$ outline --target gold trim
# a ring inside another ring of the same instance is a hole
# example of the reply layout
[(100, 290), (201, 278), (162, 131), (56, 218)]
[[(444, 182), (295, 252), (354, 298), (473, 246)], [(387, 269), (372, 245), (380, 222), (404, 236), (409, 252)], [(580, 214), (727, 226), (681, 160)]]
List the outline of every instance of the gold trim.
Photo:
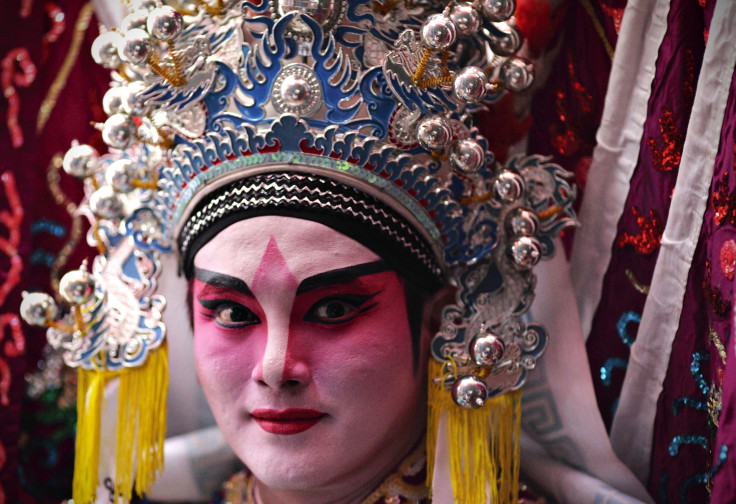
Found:
[(61, 92), (64, 88), (71, 70), (77, 59), (86, 32), (89, 27), (94, 10), (91, 2), (84, 5), (80, 11), (78, 18), (74, 26), (74, 32), (72, 37), (72, 41), (65, 59), (56, 77), (50, 87), (40, 107), (37, 118), (36, 127), (36, 134), (40, 135), (44, 128), (56, 103)]
[(589, 0), (581, 0), (582, 5), (591, 19), (591, 20), (596, 31), (603, 44), (605, 49), (609, 56), (611, 60), (613, 60), (615, 52), (613, 48), (607, 38), (603, 27), (595, 13), (594, 9), (592, 5)]

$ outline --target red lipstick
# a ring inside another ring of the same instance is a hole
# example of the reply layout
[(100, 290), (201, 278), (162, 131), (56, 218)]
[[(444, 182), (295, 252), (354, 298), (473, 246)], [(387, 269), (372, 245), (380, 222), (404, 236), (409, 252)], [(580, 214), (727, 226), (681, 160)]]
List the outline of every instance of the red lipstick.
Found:
[(267, 432), (274, 434), (287, 435), (297, 434), (305, 431), (317, 424), (326, 414), (319, 411), (308, 409), (290, 409), (282, 410), (262, 409), (252, 410), (251, 415), (261, 428)]

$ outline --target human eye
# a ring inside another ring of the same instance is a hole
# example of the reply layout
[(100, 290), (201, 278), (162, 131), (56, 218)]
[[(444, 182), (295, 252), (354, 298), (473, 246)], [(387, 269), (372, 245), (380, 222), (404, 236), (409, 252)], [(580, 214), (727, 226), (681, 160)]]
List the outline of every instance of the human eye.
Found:
[(231, 301), (219, 300), (210, 300), (198, 299), (199, 303), (208, 311), (203, 315), (214, 320), (216, 324), (224, 328), (241, 328), (258, 324), (261, 322), (257, 315), (253, 311), (242, 305)]
[(364, 313), (374, 307), (378, 303), (373, 303), (366, 306), (366, 302), (376, 295), (363, 295), (343, 294), (345, 295), (332, 296), (324, 298), (314, 304), (305, 315), (304, 320), (308, 322), (313, 322), (323, 324), (339, 324), (348, 322), (352, 320), (360, 314)]

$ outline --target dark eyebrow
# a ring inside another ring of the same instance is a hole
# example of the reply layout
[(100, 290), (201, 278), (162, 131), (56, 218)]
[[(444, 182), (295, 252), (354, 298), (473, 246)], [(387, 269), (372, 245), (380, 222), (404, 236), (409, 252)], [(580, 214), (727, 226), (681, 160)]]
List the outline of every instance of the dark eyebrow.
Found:
[(244, 281), (236, 277), (195, 267), (194, 270), (194, 277), (198, 280), (209, 285), (233, 290), (250, 297), (254, 297), (253, 293)]
[(296, 292), (297, 295), (325, 286), (347, 283), (360, 277), (392, 270), (392, 268), (383, 260), (378, 261), (360, 264), (338, 269), (328, 271), (314, 275), (303, 280), (299, 285)]

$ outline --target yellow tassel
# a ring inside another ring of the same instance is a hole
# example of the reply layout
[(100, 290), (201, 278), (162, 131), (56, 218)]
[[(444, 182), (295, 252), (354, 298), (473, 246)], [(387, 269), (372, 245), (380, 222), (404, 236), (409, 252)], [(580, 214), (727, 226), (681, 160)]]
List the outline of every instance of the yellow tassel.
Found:
[(79, 370), (77, 411), (78, 415), (75, 451), (75, 469), (73, 485), (73, 498), (76, 503), (85, 504), (93, 502), (99, 481), (100, 416), (105, 384), (114, 378), (119, 378), (119, 386), (116, 433), (116, 472), (114, 486), (115, 492), (126, 503), (131, 500), (134, 486), (139, 495), (149, 491), (158, 473), (162, 472), (164, 467), (163, 455), (166, 430), (166, 398), (168, 386), (168, 363), (167, 348), (165, 342), (160, 348), (151, 352), (142, 366), (115, 371)]
[(448, 426), (451, 478), (456, 502), (464, 504), (487, 504), (489, 496), (486, 489), (490, 490), (490, 502), (494, 504), (509, 504), (518, 503), (520, 459), (520, 437), (521, 391), (510, 392), (489, 400), (483, 407), (476, 410), (461, 409), (453, 402), (451, 394), (438, 384), (434, 383), (433, 378), (442, 376), (442, 364), (430, 358), (429, 375), (427, 449), (427, 485), (431, 489), (440, 417), (445, 412)]

